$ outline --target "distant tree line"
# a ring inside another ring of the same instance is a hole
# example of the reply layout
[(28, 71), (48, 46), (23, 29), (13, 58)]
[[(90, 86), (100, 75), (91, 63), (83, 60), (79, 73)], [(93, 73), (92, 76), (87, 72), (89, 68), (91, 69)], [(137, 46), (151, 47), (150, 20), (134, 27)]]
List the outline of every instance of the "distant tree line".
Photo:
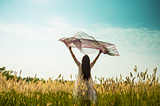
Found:
[[(7, 80), (12, 79), (17, 80), (17, 82), (22, 79), (23, 80), (27, 81), (25, 82), (30, 82), (31, 81), (32, 82), (33, 80), (34, 83), (38, 81), (43, 81), (45, 84), (45, 80), (43, 79), (30, 77), (29, 75), (29, 77), (25, 77), (23, 78), (20, 76), (15, 75), (11, 74), (14, 72), (11, 70), (4, 70), (7, 68), (3, 67), (1, 69), (0, 67), (0, 72), (2, 72), (2, 75), (5, 76), (6, 76)], [(63, 84), (67, 82), (67, 80), (62, 81), (62, 80), (58, 78), (54, 80), (64, 83)], [(71, 82), (73, 82), (72, 80)]]
[[(7, 80), (9, 80), (9, 79), (16, 79), (17, 80), (17, 82), (22, 79), (22, 80), (25, 80), (26, 82), (30, 82), (31, 81), (32, 82), (33, 81), (34, 83), (38, 81), (43, 81), (45, 83), (45, 80), (42, 79), (41, 80), (39, 78), (34, 78), (29, 76), (29, 77), (25, 77), (23, 78), (21, 76), (17, 76), (17, 75), (12, 75), (13, 71), (12, 70), (5, 70), (5, 67), (0, 68), (0, 72), (2, 72), (2, 75), (7, 77)], [(33, 81), (34, 80), (34, 81)]]

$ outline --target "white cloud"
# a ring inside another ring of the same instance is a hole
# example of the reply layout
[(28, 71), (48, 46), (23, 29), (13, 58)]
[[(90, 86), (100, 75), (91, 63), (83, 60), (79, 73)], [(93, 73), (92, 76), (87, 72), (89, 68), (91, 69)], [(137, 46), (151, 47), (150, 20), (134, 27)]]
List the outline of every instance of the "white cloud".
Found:
[(130, 28), (126, 29), (119, 28), (115, 27), (107, 27), (99, 25), (94, 25), (95, 30), (93, 31), (92, 32), (93, 35), (95, 35), (95, 37), (101, 40), (108, 41), (106, 42), (114, 43), (121, 48), (122, 48), (127, 51), (133, 49), (141, 50), (142, 52), (143, 50), (152, 51), (150, 50), (159, 51), (160, 49), (160, 31), (156, 30), (149, 30), (145, 28), (137, 29)]
[[(9, 58), (0, 58), (4, 61), (0, 63), (2, 64), (11, 65), (6, 67), (20, 69), (15, 67), (21, 67), (21, 69), (25, 71), (25, 76), (31, 75), (33, 72), (39, 76), (47, 78), (47, 75), (51, 77), (49, 73), (54, 73), (53, 77), (57, 77), (59, 73), (64, 74), (65, 78), (68, 79), (71, 73), (77, 73), (77, 69), (71, 57), (64, 44), (58, 41), (61, 37), (72, 36), (79, 31), (83, 31), (90, 35), (95, 37), (98, 40), (109, 42), (115, 44), (120, 54), (120, 57), (109, 57), (103, 54), (97, 62), (92, 72), (94, 77), (96, 74), (98, 77), (102, 76), (106, 77), (115, 76), (120, 74), (124, 74), (124, 76), (129, 75), (130, 70), (132, 72), (135, 65), (138, 65), (139, 69), (142, 70), (146, 68), (150, 68), (151, 70), (157, 66), (158, 68), (160, 67), (158, 64), (160, 59), (158, 54), (160, 53), (160, 31), (156, 30), (149, 30), (146, 28), (135, 29), (131, 28), (125, 29), (118, 27), (112, 27), (100, 25), (97, 24), (92, 26), (92, 28), (87, 28), (85, 27), (81, 28), (69, 25), (64, 21), (60, 19), (56, 18), (57, 19), (47, 20), (48, 26), (37, 25), (35, 24), (12, 24), (0, 22), (0, 38), (4, 34), (13, 37), (26, 39), (30, 41), (39, 41), (52, 42), (54, 47), (48, 47), (45, 49), (40, 50), (36, 48), (32, 49), (28, 48), (27, 50), (22, 53), (30, 53), (26, 51), (32, 50), (32, 55), (30, 56), (24, 57), (22, 54), (19, 54), (18, 57), (14, 57), (11, 53), (1, 55)], [(75, 50), (76, 57), (81, 61), (82, 54)], [(96, 54), (91, 55), (91, 60), (95, 59)], [(44, 70), (49, 70), (44, 75)], [(38, 54), (40, 54), (36, 57), (33, 57)], [(15, 63), (14, 59), (17, 59)], [(27, 72), (27, 70), (32, 70)], [(22, 55), (20, 58), (19, 55)], [(27, 48), (22, 48), (25, 49)]]
[(48, 25), (53, 25), (49, 27), (35, 25), (27, 24), (29, 25), (10, 24), (0, 22), (0, 25), (1, 33), (7, 33), (11, 35), (13, 35), (17, 37), (23, 37), (32, 40), (43, 40), (48, 41), (53, 40), (57, 40), (61, 37), (68, 36), (72, 36), (77, 32), (81, 30), (86, 32), (88, 34), (95, 37), (96, 39), (100, 40), (104, 40), (108, 42), (115, 43), (128, 47), (134, 47), (138, 48), (139, 47), (143, 47), (152, 49), (159, 48), (160, 38), (160, 31), (156, 30), (149, 30), (145, 28), (137, 29), (133, 29), (131, 28), (125, 29), (114, 27), (110, 27), (99, 25), (93, 25), (93, 27), (89, 29), (80, 28), (68, 25), (62, 20), (58, 18), (50, 20), (48, 20)]

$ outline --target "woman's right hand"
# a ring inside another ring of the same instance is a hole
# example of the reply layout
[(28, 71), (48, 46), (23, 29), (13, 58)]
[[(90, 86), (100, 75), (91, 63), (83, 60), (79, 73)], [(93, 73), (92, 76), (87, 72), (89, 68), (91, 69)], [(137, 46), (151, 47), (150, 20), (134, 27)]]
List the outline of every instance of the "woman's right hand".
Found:
[(71, 48), (71, 46), (69, 46), (69, 50), (72, 51)]

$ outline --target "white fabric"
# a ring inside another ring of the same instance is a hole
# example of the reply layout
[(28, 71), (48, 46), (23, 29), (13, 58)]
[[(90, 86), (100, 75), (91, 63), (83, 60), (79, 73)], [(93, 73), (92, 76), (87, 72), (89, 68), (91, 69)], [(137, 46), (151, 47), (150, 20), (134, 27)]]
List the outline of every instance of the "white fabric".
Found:
[(119, 54), (117, 50), (115, 45), (107, 42), (99, 41), (98, 41), (91, 36), (87, 35), (85, 32), (79, 31), (81, 32), (77, 32), (74, 36), (75, 37), (65, 37), (58, 40), (62, 42), (68, 47), (70, 47), (70, 46), (78, 48), (80, 51), (81, 52), (84, 54), (88, 54), (93, 53), (92, 51), (100, 50), (103, 52), (101, 53), (107, 54), (111, 56), (119, 56)]

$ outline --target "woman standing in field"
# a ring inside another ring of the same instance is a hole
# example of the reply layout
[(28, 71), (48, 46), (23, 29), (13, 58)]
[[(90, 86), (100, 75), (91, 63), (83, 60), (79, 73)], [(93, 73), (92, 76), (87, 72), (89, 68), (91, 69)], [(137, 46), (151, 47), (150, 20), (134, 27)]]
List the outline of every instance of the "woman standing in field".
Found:
[(86, 102), (89, 106), (90, 105), (90, 101), (91, 101), (95, 104), (97, 99), (97, 95), (96, 91), (93, 86), (93, 81), (91, 75), (91, 69), (94, 65), (99, 57), (101, 53), (101, 51), (99, 51), (99, 53), (92, 63), (90, 63), (90, 59), (88, 55), (84, 55), (82, 59), (82, 63), (79, 62), (76, 58), (73, 52), (72, 51), (71, 47), (70, 45), (69, 49), (72, 56), (79, 69), (78, 74), (78, 78), (75, 84), (75, 87), (73, 91), (73, 95), (74, 97), (79, 99), (79, 100), (83, 101), (84, 105)]

